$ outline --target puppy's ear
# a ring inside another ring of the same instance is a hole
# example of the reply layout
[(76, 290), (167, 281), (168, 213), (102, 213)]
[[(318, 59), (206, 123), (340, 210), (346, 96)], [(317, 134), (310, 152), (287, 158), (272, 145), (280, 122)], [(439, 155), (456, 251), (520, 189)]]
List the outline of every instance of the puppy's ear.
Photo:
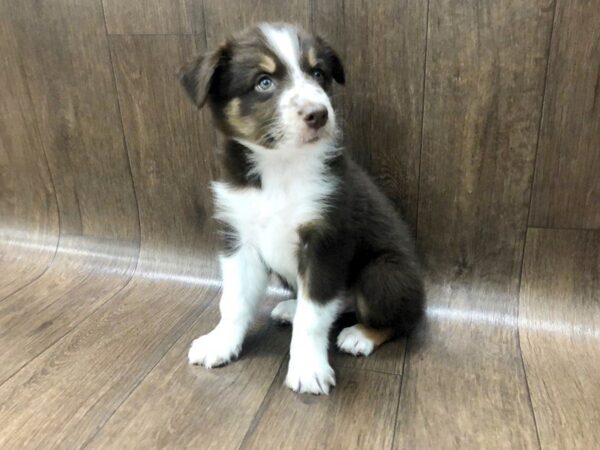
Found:
[(335, 81), (341, 85), (345, 85), (345, 72), (340, 58), (335, 50), (324, 40), (320, 37), (317, 37), (318, 44), (322, 47), (324, 56), (330, 65), (331, 71), (332, 76)]
[(336, 82), (341, 85), (345, 85), (345, 74), (343, 66), (341, 60), (338, 55), (334, 50), (330, 48), (330, 55), (332, 67), (332, 76)]
[(186, 91), (194, 103), (200, 108), (205, 104), (213, 79), (218, 68), (225, 63), (226, 57), (224, 48), (222, 45), (219, 49), (207, 53), (198, 57), (183, 67), (179, 74), (180, 80)]

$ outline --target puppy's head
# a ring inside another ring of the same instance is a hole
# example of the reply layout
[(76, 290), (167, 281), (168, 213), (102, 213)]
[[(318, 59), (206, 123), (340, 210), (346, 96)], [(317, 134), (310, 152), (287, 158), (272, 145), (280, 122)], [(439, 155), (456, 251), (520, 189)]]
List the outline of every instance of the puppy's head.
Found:
[(337, 130), (335, 114), (329, 97), (333, 81), (344, 84), (344, 71), (338, 55), (320, 38), (288, 24), (263, 24), (247, 30), (238, 36), (230, 39), (217, 49), (198, 58), (184, 68), (181, 74), (181, 81), (189, 95), (199, 108), (208, 103), (212, 110), (218, 128), (227, 136), (271, 149), (302, 146), (324, 141), (334, 141)]

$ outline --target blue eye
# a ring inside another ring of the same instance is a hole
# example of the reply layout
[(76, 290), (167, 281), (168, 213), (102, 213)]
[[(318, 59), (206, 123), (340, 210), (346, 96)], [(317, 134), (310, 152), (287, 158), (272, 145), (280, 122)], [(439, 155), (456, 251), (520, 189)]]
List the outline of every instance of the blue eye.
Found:
[(312, 70), (311, 75), (317, 82), (322, 82), (325, 80), (325, 76), (324, 72), (320, 69), (317, 68)]
[(267, 91), (271, 90), (274, 86), (274, 83), (272, 79), (268, 76), (264, 75), (262, 75), (258, 80), (256, 84), (256, 89), (262, 91)]

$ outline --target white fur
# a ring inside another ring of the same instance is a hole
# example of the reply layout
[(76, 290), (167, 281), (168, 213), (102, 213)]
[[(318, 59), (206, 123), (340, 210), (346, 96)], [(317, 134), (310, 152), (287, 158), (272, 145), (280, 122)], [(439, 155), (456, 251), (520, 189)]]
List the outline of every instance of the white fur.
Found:
[(193, 342), (188, 354), (189, 362), (193, 364), (199, 364), (209, 368), (225, 364), (238, 356), (247, 330), (253, 318), (256, 304), (265, 294), (268, 278), (268, 273), (257, 252), (251, 245), (240, 248), (233, 256), (222, 257), (220, 261), (223, 278), (223, 290), (220, 302), (221, 320), (215, 329), (209, 333), (197, 339)]
[[(334, 138), (337, 131), (334, 111), (329, 97), (318, 83), (302, 70), (300, 63), (301, 55), (296, 30), (289, 27), (278, 27), (268, 24), (262, 24), (261, 29), (266, 38), (269, 45), (286, 67), (288, 72), (291, 76), (292, 82), (291, 86), (283, 92), (280, 98), (279, 109), (280, 120), (284, 134), (283, 145), (297, 145), (297, 143), (305, 143), (316, 137), (323, 138)], [(326, 107), (328, 114), (328, 121), (322, 129), (316, 131), (306, 127), (302, 116), (297, 113), (310, 105)]]
[[(341, 151), (335, 147), (335, 117), (329, 98), (320, 86), (303, 72), (299, 65), (300, 51), (297, 38), (290, 29), (263, 26), (263, 32), (280, 58), (288, 67), (293, 79), (291, 87), (280, 96), (279, 120), (286, 134), (275, 149), (268, 149), (253, 143), (240, 140), (251, 152), (253, 170), (260, 176), (261, 188), (239, 188), (220, 182), (213, 183), (217, 218), (229, 224), (236, 230), (239, 246), (234, 255), (221, 259), (224, 282), (224, 289), (221, 301), (221, 321), (212, 332), (194, 341), (189, 352), (189, 362), (211, 367), (227, 363), (238, 355), (258, 300), (264, 294), (267, 282), (267, 267), (286, 278), (292, 284), (298, 280), (297, 252), (299, 243), (298, 227), (320, 219), (327, 205), (327, 199), (336, 187), (337, 179), (327, 175), (327, 161)], [(326, 394), (335, 383), (334, 373), (327, 360), (328, 330), (340, 311), (341, 300), (333, 300), (325, 305), (318, 304), (302, 293), (302, 287), (297, 282), (299, 293), (298, 302), (281, 304), (273, 311), (273, 317), (293, 321), (293, 334), (290, 355), (290, 362), (286, 385), (299, 392)], [(303, 106), (316, 104), (327, 106), (329, 117), (328, 124), (317, 132), (309, 130), (299, 113)]]
[(266, 23), (259, 26), (272, 49), (279, 58), (287, 67), (291, 72), (293, 78), (300, 78), (302, 73), (299, 63), (301, 52), (296, 31), (293, 27), (287, 26), (281, 27)]
[(297, 300), (286, 300), (288, 301), (283, 301), (277, 304), (271, 312), (271, 319), (284, 323), (292, 323), (293, 321), (297, 306)]
[(372, 353), (375, 347), (374, 343), (366, 336), (364, 334), (357, 325), (354, 325), (343, 329), (338, 336), (337, 343), (338, 348), (342, 351), (357, 356), (362, 355), (367, 356)]
[[(300, 226), (320, 218), (326, 206), (326, 199), (335, 187), (337, 180), (324, 176), (325, 162), (334, 150), (329, 147), (318, 146), (308, 149), (288, 149), (288, 151), (266, 150), (255, 151), (254, 156), (257, 171), (261, 174), (261, 189), (239, 189), (220, 182), (213, 183), (218, 218), (230, 224), (237, 230), (242, 247), (249, 246), (256, 249), (262, 259), (268, 266), (291, 282), (297, 279), (297, 260), (296, 255), (299, 239), (297, 231)], [(245, 143), (249, 147), (256, 147), (251, 144)]]
[(330, 390), (335, 384), (335, 374), (328, 361), (328, 336), (330, 327), (338, 316), (341, 304), (338, 299), (325, 304), (320, 304), (308, 298), (300, 288), (299, 292), (296, 313), (294, 317), (292, 339), (290, 350), (290, 360), (285, 383), (289, 388), (299, 393), (328, 394)]
[(213, 183), (217, 211), (216, 216), (232, 225), (239, 234), (240, 247), (233, 256), (220, 258), (224, 287), (220, 305), (221, 321), (212, 332), (194, 341), (188, 354), (190, 363), (212, 367), (227, 363), (238, 355), (258, 301), (265, 293), (268, 278), (266, 265), (292, 282), (298, 278), (297, 247), (299, 243), (298, 226), (319, 219), (326, 205), (326, 198), (335, 187), (336, 180), (324, 176), (325, 161), (337, 150), (325, 144), (313, 145), (307, 149), (291, 149), (281, 152), (275, 150), (263, 149), (247, 143), (253, 149), (256, 166), (261, 175), (262, 189), (239, 189), (220, 182)]

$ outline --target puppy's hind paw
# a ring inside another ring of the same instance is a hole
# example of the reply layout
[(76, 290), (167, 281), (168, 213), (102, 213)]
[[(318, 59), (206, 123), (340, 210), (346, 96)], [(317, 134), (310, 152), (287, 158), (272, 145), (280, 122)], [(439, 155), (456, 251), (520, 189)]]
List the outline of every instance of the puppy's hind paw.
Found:
[(373, 341), (367, 337), (361, 329), (360, 325), (355, 325), (343, 329), (338, 336), (337, 341), (337, 346), (341, 351), (357, 356), (361, 355), (366, 356), (370, 355), (374, 351), (375, 345)]
[(271, 312), (271, 317), (272, 319), (281, 323), (292, 323), (296, 311), (297, 301), (295, 300), (287, 300), (279, 303), (275, 306)]

